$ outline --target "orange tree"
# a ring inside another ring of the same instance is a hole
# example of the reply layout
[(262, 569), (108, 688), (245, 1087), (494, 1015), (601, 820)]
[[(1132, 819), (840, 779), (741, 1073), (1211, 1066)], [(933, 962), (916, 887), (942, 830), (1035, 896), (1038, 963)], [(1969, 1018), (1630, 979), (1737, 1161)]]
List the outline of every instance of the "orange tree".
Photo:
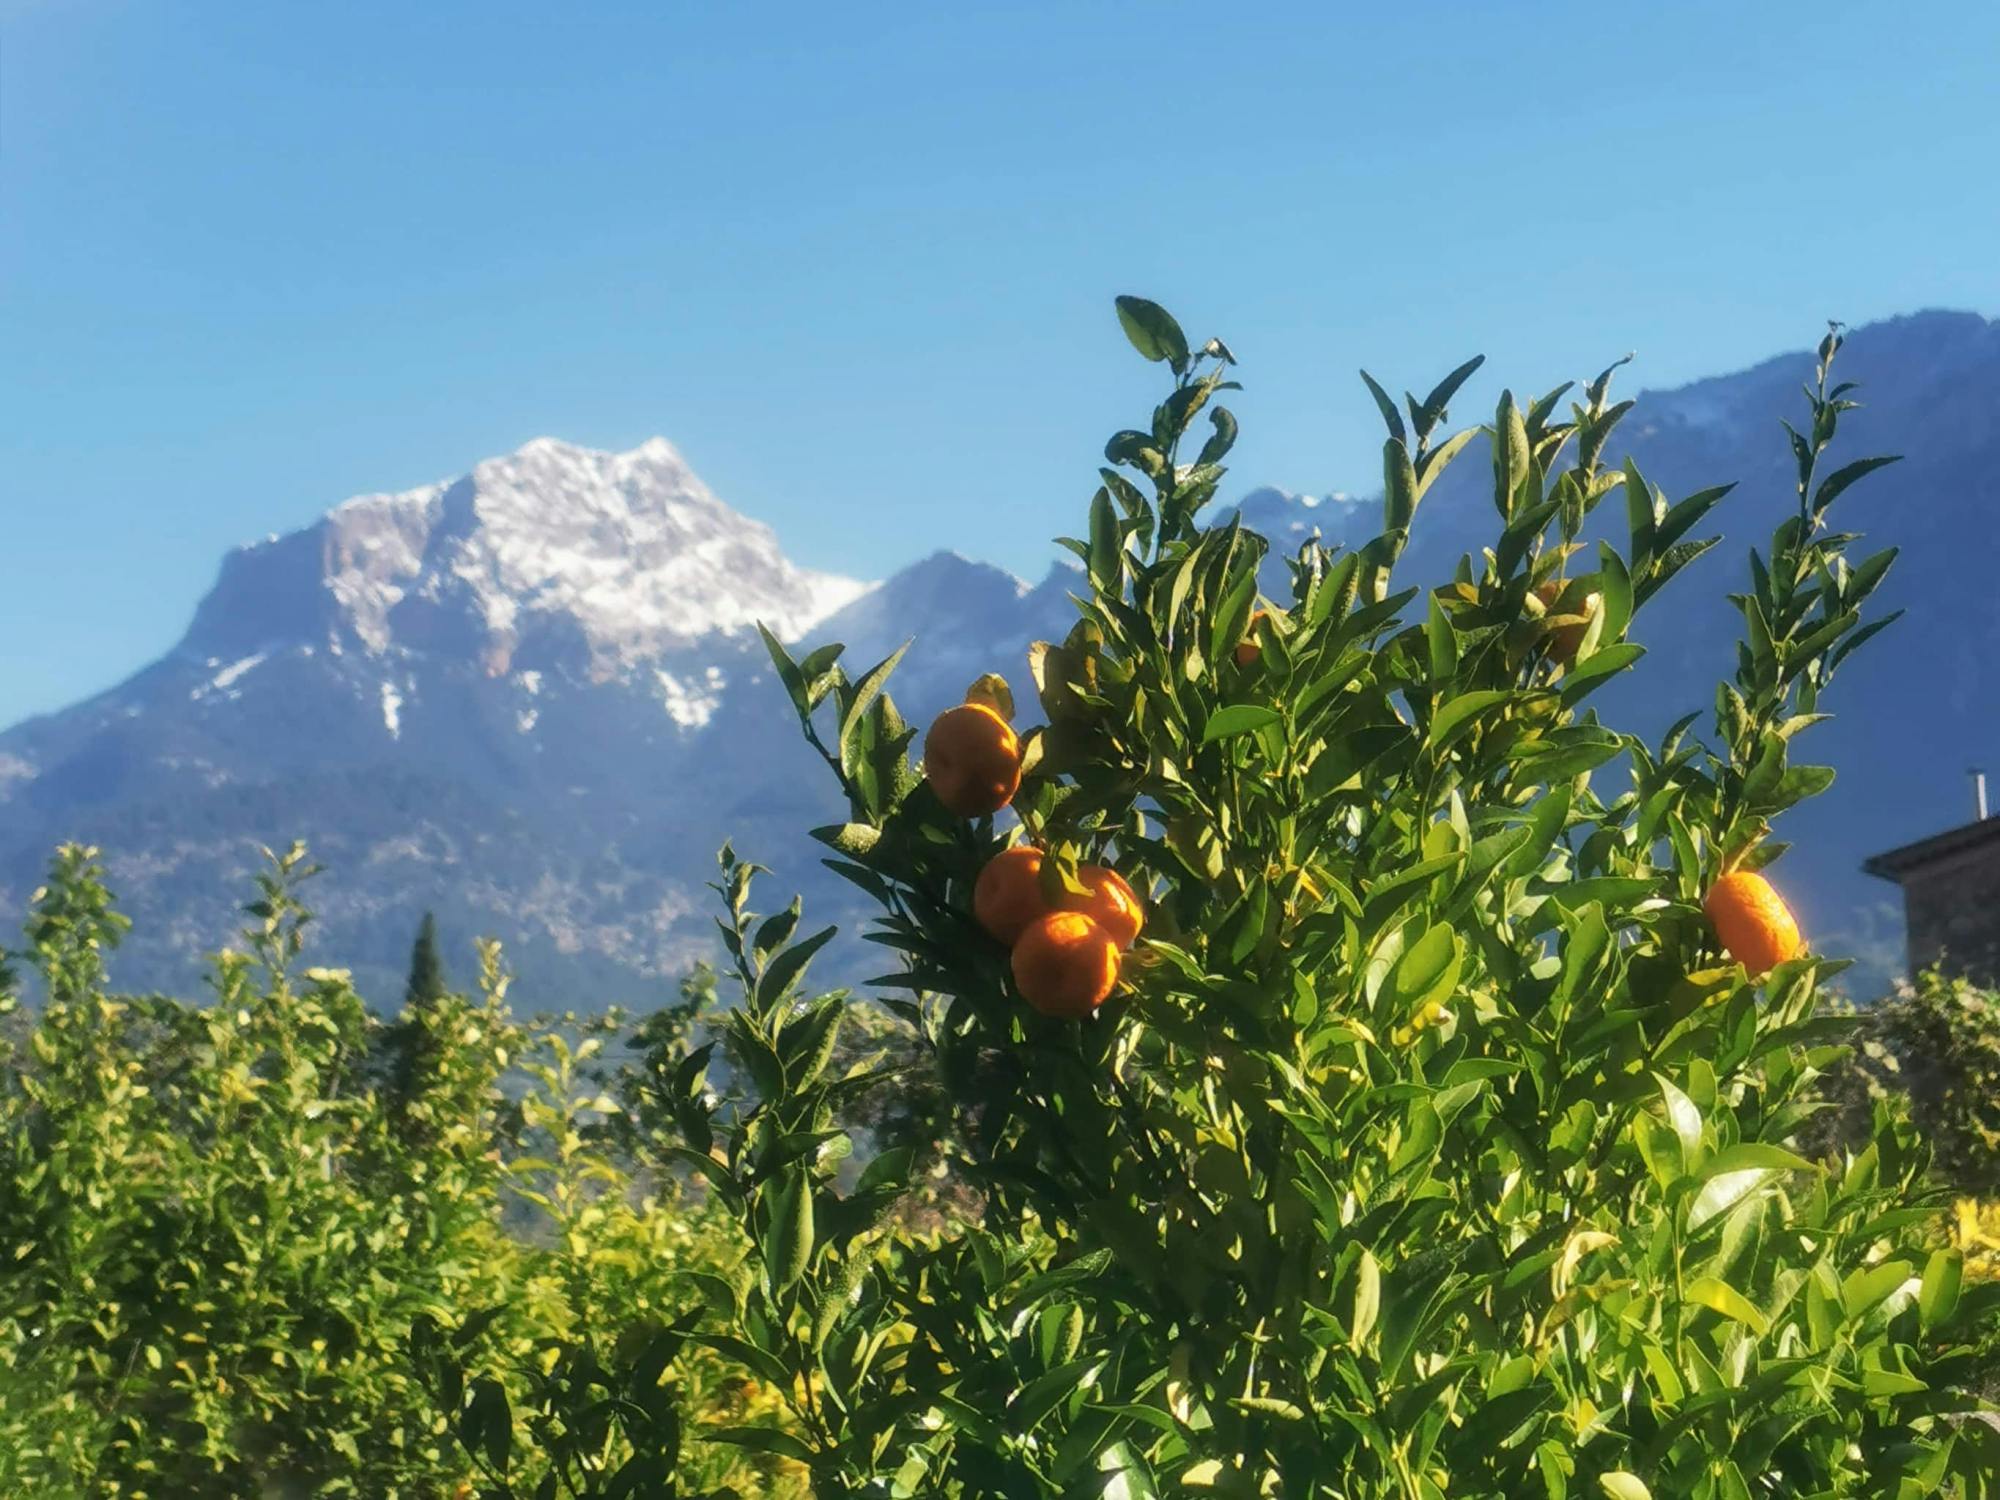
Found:
[[(2000, 1453), (1969, 1389), (1995, 1302), (1935, 1240), (1923, 1145), (1884, 1114), (1853, 1150), (1816, 1164), (1795, 1149), (1814, 1080), (1836, 1055), (1816, 994), (1838, 962), (1806, 951), (1761, 875), (1778, 853), (1770, 820), (1832, 779), (1790, 756), (1841, 661), (1879, 626), (1860, 617), (1891, 556), (1852, 562), (1830, 510), (1879, 460), (1824, 470), (1851, 387), (1829, 383), (1838, 332), (1822, 343), (1804, 430), (1791, 431), (1798, 505), (1750, 562), (1741, 652), (1705, 740), (1687, 718), (1656, 744), (1598, 722), (1591, 695), (1642, 660), (1630, 621), (1711, 539), (1693, 535), (1725, 489), (1667, 502), (1635, 468), (1601, 463), (1617, 420), (1609, 375), (1526, 402), (1504, 394), (1489, 426), (1497, 537), (1449, 578), (1406, 587), (1395, 573), (1423, 498), (1481, 428), (1447, 435), (1445, 408), (1478, 361), (1400, 407), (1370, 379), (1385, 422), (1383, 531), (1346, 554), (1310, 541), (1287, 560), (1289, 598), (1259, 597), (1267, 540), (1239, 524), (1200, 525), (1235, 434), (1226, 346), (1192, 347), (1162, 308), (1120, 299), (1130, 342), (1173, 377), (1149, 424), (1113, 436), (1078, 553), (1087, 583), (1074, 630), (1031, 656), (1044, 723), (976, 746), (1020, 757), (1011, 817), (988, 815), (910, 763), (915, 735), (884, 690), (897, 656), (850, 678), (832, 646), (799, 660), (768, 644), (809, 739), (846, 791), (849, 820), (816, 833), (882, 913), (867, 938), (894, 953), (892, 1006), (919, 1033), (952, 1114), (955, 1162), (984, 1200), (972, 1222), (923, 1233), (881, 1226), (906, 1182), (907, 1151), (884, 1151), (850, 1184), (840, 1114), (855, 1094), (903, 1085), (865, 1060), (833, 1068), (849, 999), (805, 994), (799, 976), (830, 931), (798, 940), (799, 908), (754, 917), (748, 868), (725, 851), (726, 936), (744, 996), (708, 1047), (651, 1054), (640, 1071), (665, 1156), (700, 1175), (747, 1228), (754, 1274), (687, 1329), (785, 1398), (783, 1419), (696, 1433), (794, 1459), (823, 1496), (1709, 1497), (1992, 1494)], [(1038, 986), (1071, 948), (1080, 967), (1038, 1007), (1003, 939), (1037, 896), (1052, 911), (1029, 970)], [(1144, 930), (1122, 955), (1087, 916), (1113, 868), (1144, 905)], [(1040, 849), (1036, 891), (976, 901), (980, 874), (1013, 842)], [(1626, 547), (1580, 542), (1593, 509), (1618, 494), (1630, 521)], [(1118, 983), (1099, 1007), (1090, 972), (1110, 962)], [(723, 1058), (738, 1085), (712, 1091), (704, 1074)], [(982, 714), (1011, 707), (983, 678)]]

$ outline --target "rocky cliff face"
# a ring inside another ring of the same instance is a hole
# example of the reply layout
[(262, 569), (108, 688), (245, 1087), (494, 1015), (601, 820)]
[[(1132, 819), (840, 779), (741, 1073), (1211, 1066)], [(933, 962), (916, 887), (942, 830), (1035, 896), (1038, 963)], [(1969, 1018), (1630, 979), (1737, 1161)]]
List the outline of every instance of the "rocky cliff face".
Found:
[[(800, 646), (841, 639), (858, 670), (915, 637), (894, 692), (919, 723), (985, 670), (1008, 669), (1025, 703), (1025, 646), (1068, 629), (1075, 574), (1059, 565), (1037, 586), (954, 554), (937, 554), (872, 585), (795, 566), (770, 530), (723, 505), (663, 440), (617, 455), (541, 439), (450, 482), (345, 502), (308, 529), (234, 552), (180, 644), (113, 691), (0, 734), (0, 922), (13, 926), (56, 839), (100, 843), (138, 931), (115, 965), (122, 983), (188, 988), (202, 954), (228, 940), (256, 846), (306, 838), (332, 869), (317, 892), (325, 952), (353, 963), (374, 995), (394, 996), (419, 914), (436, 909), (463, 979), (475, 933), (506, 938), (526, 1004), (651, 1003), (711, 943), (705, 884), (725, 836), (830, 918), (856, 911), (801, 831), (840, 814), (828, 779), (799, 742), (753, 626), (760, 619)], [(1993, 515), (2000, 514), (2000, 324), (1961, 314), (1923, 314), (1858, 330), (1841, 359), (1869, 406), (1849, 417), (1850, 451), (1909, 454), (1843, 504), (1845, 525), (1903, 553), (1877, 601), (1911, 614), (1844, 669), (1828, 704), (1837, 717), (1802, 741), (1802, 756), (1840, 769), (1835, 788), (1780, 829), (1797, 847), (1775, 870), (1822, 949), (1861, 953), (1872, 985), (1900, 960), (1897, 893), (1858, 873), (1863, 856), (1965, 819), (1964, 767), (2000, 741)], [(1606, 720), (1649, 731), (1706, 704), (1732, 664), (1737, 618), (1722, 596), (1744, 577), (1744, 555), (1791, 502), (1782, 417), (1794, 415), (1811, 358), (1802, 353), (1679, 390), (1644, 394), (1620, 431), (1646, 475), (1675, 495), (1733, 478), (1743, 482), (1713, 518), (1727, 538), (1641, 615), (1637, 635), (1651, 650), (1644, 687), (1604, 694)], [(1421, 509), (1403, 576), (1434, 581), (1492, 534), (1486, 458), (1475, 443)], [(1377, 526), (1376, 501), (1258, 489), (1238, 502), (1245, 519), (1289, 553), (1314, 529), (1330, 540), (1364, 540)], [(1283, 568), (1274, 561), (1266, 586), (1282, 598)], [(1623, 508), (1609, 504), (1601, 519), (1615, 536)]]

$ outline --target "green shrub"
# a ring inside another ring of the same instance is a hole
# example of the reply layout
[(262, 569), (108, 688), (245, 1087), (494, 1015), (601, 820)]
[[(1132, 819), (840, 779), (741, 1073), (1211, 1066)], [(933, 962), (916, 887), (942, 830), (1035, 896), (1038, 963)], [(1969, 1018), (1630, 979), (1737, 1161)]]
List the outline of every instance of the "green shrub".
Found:
[(1831, 1148), (1850, 1147), (1865, 1134), (1877, 1102), (1890, 1102), (1904, 1111), (1930, 1145), (1936, 1177), (1960, 1197), (2000, 1198), (2000, 995), (1934, 968), (1868, 1006), (1852, 1008), (1851, 1056), (1831, 1071), (1821, 1090), (1832, 1107), (1815, 1128), (1816, 1137)]
[[(123, 932), (91, 850), (65, 848), (36, 902), (28, 947), (47, 996), (38, 1013), (14, 1012), (0, 1067), (0, 1495), (132, 1497), (460, 1496), (473, 1472), (408, 1354), (418, 1328), (487, 1310), (466, 1348), (509, 1373), (503, 1389), (526, 1394), (547, 1356), (546, 1335), (620, 1337), (659, 1315), (688, 1275), (730, 1267), (742, 1254), (735, 1228), (668, 1185), (645, 1197), (591, 1133), (601, 1103), (576, 1066), (599, 1042), (517, 1024), (505, 1012), (505, 976), (490, 944), (477, 998), (434, 992), (390, 1027), (370, 1017), (342, 971), (298, 967), (308, 917), (295, 887), (313, 871), (293, 849), (262, 879), (244, 949), (217, 958), (208, 1005), (109, 993), (102, 960)], [(691, 1409), (740, 1410), (718, 1361), (677, 1365), (677, 1399)], [(704, 1450), (688, 1471), (702, 1482), (758, 1473), (728, 1450)], [(538, 1454), (523, 1470), (537, 1483), (549, 1460)]]

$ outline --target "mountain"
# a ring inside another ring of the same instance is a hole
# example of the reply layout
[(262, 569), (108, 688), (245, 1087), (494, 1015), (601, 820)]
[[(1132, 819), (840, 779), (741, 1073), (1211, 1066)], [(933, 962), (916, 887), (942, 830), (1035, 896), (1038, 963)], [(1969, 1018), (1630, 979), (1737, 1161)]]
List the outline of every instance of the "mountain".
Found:
[(972, 657), (977, 633), (1021, 627), (1047, 602), (1001, 571), (947, 556), (926, 560), (878, 586), (795, 567), (769, 530), (723, 505), (664, 440), (612, 455), (540, 438), (451, 482), (346, 501), (307, 529), (232, 552), (180, 644), (125, 683), (91, 700), (0, 734), (0, 921), (13, 928), (56, 839), (98, 843), (136, 932), (116, 960), (121, 983), (187, 986), (202, 955), (230, 939), (258, 848), (304, 837), (331, 872), (311, 890), (323, 941), (378, 994), (393, 993), (418, 916), (435, 908), (459, 978), (470, 979), (472, 934), (501, 934), (531, 1004), (645, 1003), (713, 946), (708, 890), (716, 848), (729, 836), (795, 881), (820, 874), (798, 829), (836, 816), (839, 802), (798, 738), (754, 628), (760, 619), (794, 642), (830, 630), (885, 653), (896, 618), (941, 620), (912, 680)]
[[(457, 978), (471, 977), (471, 934), (503, 936), (524, 1003), (563, 1007), (656, 1001), (695, 958), (713, 954), (708, 881), (722, 839), (775, 870), (771, 893), (803, 888), (812, 913), (831, 921), (859, 914), (802, 830), (841, 815), (830, 780), (798, 737), (753, 625), (763, 619), (800, 650), (839, 639), (856, 671), (916, 638), (893, 688), (908, 717), (922, 723), (982, 671), (1021, 663), (1027, 643), (1068, 629), (1075, 573), (1059, 564), (1037, 585), (948, 552), (928, 557), (875, 584), (809, 571), (786, 559), (772, 531), (723, 505), (664, 440), (612, 455), (541, 438), (454, 481), (340, 504), (313, 526), (233, 552), (178, 646), (109, 693), (0, 733), (0, 926), (14, 927), (58, 839), (100, 844), (136, 933), (114, 963), (121, 984), (186, 989), (202, 954), (229, 940), (257, 846), (305, 838), (331, 870), (310, 894), (324, 928), (318, 950), (352, 965), (370, 994), (395, 995), (418, 917), (436, 909)], [(1834, 789), (1780, 825), (1797, 847), (1774, 871), (1820, 947), (1863, 956), (1865, 990), (1901, 961), (1897, 892), (1858, 873), (1862, 857), (1969, 817), (1964, 769), (1996, 742), (1995, 504), (2000, 501), (2000, 325), (1967, 314), (1925, 313), (1858, 329), (1839, 360), (1868, 406), (1847, 419), (1844, 456), (1888, 450), (1908, 455), (1843, 501), (1843, 524), (1903, 553), (1876, 603), (1911, 613), (1844, 668), (1800, 756), (1840, 769)], [(1802, 352), (1676, 390), (1643, 393), (1618, 433), (1647, 476), (1675, 497), (1712, 482), (1743, 481), (1711, 518), (1728, 539), (1649, 606), (1634, 632), (1652, 651), (1644, 682), (1602, 695), (1607, 720), (1647, 731), (1712, 703), (1714, 682), (1732, 669), (1737, 617), (1722, 596), (1745, 578), (1744, 556), (1792, 502), (1782, 417), (1796, 417), (1812, 357)], [(1402, 576), (1432, 582), (1492, 535), (1487, 457), (1476, 443), (1424, 502)], [(1236, 509), (1287, 554), (1315, 529), (1330, 540), (1364, 540), (1378, 525), (1377, 501), (1261, 489), (1242, 495)], [(1616, 536), (1624, 510), (1614, 499), (1599, 515)], [(1274, 555), (1266, 588), (1282, 597), (1283, 568)]]

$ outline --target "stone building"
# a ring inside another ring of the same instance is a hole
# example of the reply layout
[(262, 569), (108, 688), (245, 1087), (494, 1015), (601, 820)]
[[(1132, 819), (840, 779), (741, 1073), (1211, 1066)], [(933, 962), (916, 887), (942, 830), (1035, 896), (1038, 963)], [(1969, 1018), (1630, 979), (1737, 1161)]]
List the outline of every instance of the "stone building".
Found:
[(1900, 885), (1905, 900), (1908, 962), (1911, 974), (1941, 962), (1946, 969), (1986, 985), (2000, 984), (2000, 817), (1985, 817), (1983, 777), (1979, 820), (1874, 856), (1863, 863), (1863, 871)]

